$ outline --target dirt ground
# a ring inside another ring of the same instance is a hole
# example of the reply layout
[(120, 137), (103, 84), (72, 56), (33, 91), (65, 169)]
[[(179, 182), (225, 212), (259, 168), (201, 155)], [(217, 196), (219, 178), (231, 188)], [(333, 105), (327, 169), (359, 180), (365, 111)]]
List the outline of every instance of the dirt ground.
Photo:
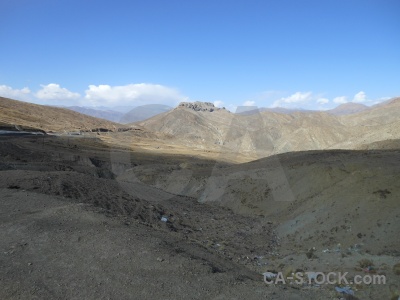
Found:
[[(56, 137), (2, 137), (0, 141), (0, 299), (287, 299), (397, 299), (400, 289), (400, 277), (393, 266), (400, 263), (397, 233), (399, 229), (398, 182), (398, 151), (378, 152), (342, 152), (340, 160), (334, 160), (335, 154), (289, 154), (281, 159), (284, 172), (295, 198), (294, 202), (274, 203), (264, 191), (274, 185), (270, 182), (260, 184), (253, 175), (271, 167), (260, 162), (238, 165), (189, 156), (138, 151), (109, 146), (96, 139)], [(350, 276), (378, 274), (387, 276), (387, 283), (383, 285), (351, 285), (354, 296), (339, 293), (334, 288), (340, 284), (266, 284), (262, 274), (266, 271), (288, 275), (298, 271), (349, 272)], [(351, 234), (342, 227), (346, 214), (340, 214), (342, 207), (351, 211)], [(355, 194), (370, 195), (366, 204), (350, 201)], [(210, 194), (205, 193), (209, 179), (219, 182)], [(352, 168), (364, 175), (341, 178)], [(343, 202), (331, 206), (337, 199), (329, 196), (340, 191)], [(324, 193), (305, 187), (306, 182), (314, 182)], [(229, 187), (220, 192), (223, 180), (229, 178)], [(349, 194), (345, 181), (354, 187), (354, 195)], [(317, 229), (312, 225), (322, 221), (327, 223)], [(366, 161), (376, 161), (376, 168), (372, 168)], [(373, 179), (365, 182), (365, 173)], [(330, 231), (335, 223), (339, 229)], [(369, 185), (370, 191), (360, 184)], [(386, 171), (377, 172), (379, 166)]]

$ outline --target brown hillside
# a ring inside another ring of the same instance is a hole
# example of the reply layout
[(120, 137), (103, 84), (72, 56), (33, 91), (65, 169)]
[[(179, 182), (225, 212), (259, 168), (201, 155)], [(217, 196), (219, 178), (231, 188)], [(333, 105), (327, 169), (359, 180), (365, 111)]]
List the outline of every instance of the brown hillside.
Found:
[(275, 154), (293, 151), (332, 149), (357, 149), (362, 145), (388, 139), (400, 139), (400, 102), (395, 99), (380, 106), (375, 106), (364, 111), (348, 115), (336, 116), (326, 112), (298, 112), (290, 114), (283, 114), (266, 111), (257, 114), (245, 115), (234, 114), (224, 110), (214, 111), (199, 111), (186, 107), (179, 106), (171, 111), (151, 118), (140, 123), (144, 127), (153, 132), (157, 132), (173, 136), (176, 143), (192, 149), (205, 149), (225, 153), (235, 153), (254, 158), (259, 158)]
[(0, 98), (0, 122), (7, 124), (18, 125), (29, 127), (38, 128), (47, 131), (55, 131), (59, 132), (68, 131), (90, 130), (98, 128), (103, 128), (109, 130), (114, 130), (121, 125), (105, 120), (85, 115), (66, 109), (54, 107), (33, 104), (1, 97)]

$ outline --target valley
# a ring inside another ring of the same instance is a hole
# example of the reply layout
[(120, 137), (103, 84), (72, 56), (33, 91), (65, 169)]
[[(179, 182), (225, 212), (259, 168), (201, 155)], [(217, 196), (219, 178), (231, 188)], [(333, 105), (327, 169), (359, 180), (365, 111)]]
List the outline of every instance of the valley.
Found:
[[(398, 98), (383, 106), (347, 115), (336, 116), (321, 112), (284, 114), (263, 112), (240, 116), (222, 109), (210, 111), (208, 104), (198, 104), (197, 108), (206, 105), (206, 110), (197, 110), (183, 105), (142, 122), (124, 125), (56, 109), (58, 119), (34, 119), (40, 115), (47, 115), (49, 108), (38, 106), (11, 110), (16, 103), (3, 98), (1, 123), (5, 134), (0, 137), (1, 255), (1, 299), (51, 298), (62, 293), (69, 299), (96, 298), (113, 298), (126, 299), (139, 293), (144, 300), (162, 297), (170, 299), (263, 299), (395, 299), (399, 294), (399, 250), (400, 212), (398, 203), (400, 154), (398, 131), (399, 121), (395, 116), (399, 107)], [(347, 286), (342, 284), (319, 284), (314, 281), (300, 285), (266, 284), (263, 277), (264, 272), (289, 274), (299, 272), (348, 272), (349, 276), (384, 275), (388, 283), (379, 285), (354, 284), (350, 286), (354, 295), (340, 293), (334, 288)], [(9, 134), (32, 131), (41, 135), (23, 135)], [(69, 119), (64, 128), (57, 122)]]

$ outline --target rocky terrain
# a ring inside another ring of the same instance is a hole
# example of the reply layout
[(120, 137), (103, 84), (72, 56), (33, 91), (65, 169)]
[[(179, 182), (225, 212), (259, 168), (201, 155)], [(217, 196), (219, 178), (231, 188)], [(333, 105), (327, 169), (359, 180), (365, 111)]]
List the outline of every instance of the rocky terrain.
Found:
[(222, 110), (225, 110), (225, 108), (221, 108), (215, 107), (213, 103), (207, 102), (201, 102), (198, 101), (194, 102), (182, 102), (177, 106), (182, 108), (186, 108), (199, 112), (199, 111), (206, 112), (210, 112)]
[(292, 113), (277, 113), (269, 111), (260, 111), (250, 114), (233, 114), (226, 110), (213, 110), (209, 103), (209, 110), (203, 110), (185, 105), (179, 106), (173, 110), (139, 123), (147, 130), (172, 136), (175, 143), (197, 151), (204, 149), (226, 153), (240, 154), (246, 156), (251, 160), (275, 154), (296, 151), (334, 149), (357, 149), (363, 145), (389, 139), (400, 139), (400, 123), (400, 98), (396, 98), (382, 105), (377, 105), (362, 111), (358, 110), (354, 113), (343, 112), (343, 109), (338, 109), (336, 115), (328, 112), (312, 111), (296, 111)]
[(262, 274), (267, 271), (288, 272), (297, 270), (332, 271), (347, 271), (352, 274), (366, 274), (359, 262), (367, 259), (376, 272), (388, 276), (388, 285), (352, 286), (357, 299), (388, 299), (399, 290), (399, 277), (393, 268), (398, 261), (400, 212), (398, 206), (399, 179), (398, 170), (399, 150), (363, 151), (303, 152), (294, 155), (288, 154), (239, 165), (181, 155), (163, 155), (108, 146), (95, 137), (75, 138), (45, 136), (41, 137), (5, 137), (0, 140), (2, 250), (0, 255), (2, 286), (0, 297), (16, 299), (57, 297), (74, 298), (129, 298), (132, 293), (146, 299), (161, 297), (172, 299), (248, 298), (253, 299), (340, 299), (333, 285), (265, 285)]
[[(236, 115), (207, 103), (184, 103), (176, 108), (138, 124), (122, 125), (61, 109), (28, 104), (1, 98), (0, 131), (5, 132), (0, 137), (0, 264), (0, 299), (278, 299), (397, 299), (400, 295), (400, 239), (400, 211), (398, 199), (400, 188), (400, 141), (398, 127), (399, 98), (358, 113), (337, 115), (321, 112), (296, 112), (284, 114), (267, 111), (252, 114)], [(281, 272), (286, 278), (296, 272), (348, 272), (350, 281), (356, 276), (385, 275), (386, 284), (320, 284), (314, 280), (300, 284), (265, 284), (263, 275)], [(9, 131), (40, 132), (41, 135), (12, 135)], [(45, 134), (50, 132), (76, 131), (84, 134)]]

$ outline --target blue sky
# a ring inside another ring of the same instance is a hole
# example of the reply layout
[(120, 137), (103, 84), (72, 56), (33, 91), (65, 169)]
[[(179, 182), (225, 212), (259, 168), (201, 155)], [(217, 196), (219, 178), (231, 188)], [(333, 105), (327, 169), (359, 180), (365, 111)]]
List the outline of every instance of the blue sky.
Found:
[(208, 101), (231, 108), (240, 105), (299, 107), (318, 109), (330, 108), (349, 101), (371, 104), (400, 94), (400, 0), (363, 0), (275, 1), (177, 0), (115, 1), (91, 0), (1, 0), (0, 5), (0, 95), (28, 101), (61, 105), (111, 106), (156, 103), (174, 105), (180, 101)]

